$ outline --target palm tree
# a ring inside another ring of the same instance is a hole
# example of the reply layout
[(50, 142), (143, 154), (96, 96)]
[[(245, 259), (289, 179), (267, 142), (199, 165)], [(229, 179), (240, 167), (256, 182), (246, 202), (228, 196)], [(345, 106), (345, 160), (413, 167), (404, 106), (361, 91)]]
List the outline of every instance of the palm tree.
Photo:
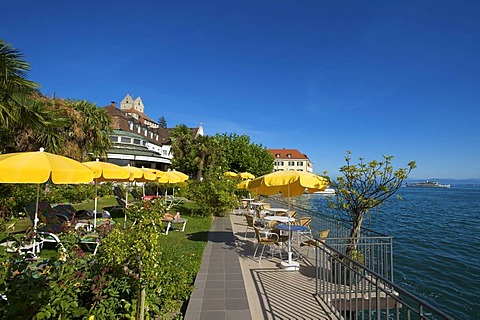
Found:
[(171, 135), (172, 143), (172, 150), (174, 157), (172, 160), (172, 167), (173, 167), (187, 174), (193, 174), (193, 172), (189, 172), (188, 168), (191, 167), (186, 163), (188, 160), (188, 155), (190, 154), (193, 143), (193, 135), (191, 130), (187, 126), (182, 124), (176, 126)]
[[(0, 39), (0, 124), (6, 124), (19, 119), (15, 117), (15, 110), (25, 108), (25, 102), (24, 97), (34, 92), (38, 89), (39, 85), (32, 81), (25, 79), (30, 68), (28, 62), (24, 61), (21, 53), (3, 40)], [(34, 115), (26, 111), (22, 116), (29, 115), (34, 116)], [(17, 116), (22, 114), (16, 113)]]
[(86, 161), (89, 153), (92, 153), (93, 157), (105, 158), (111, 146), (111, 141), (108, 136), (111, 132), (111, 120), (106, 113), (105, 110), (97, 108), (96, 105), (87, 101), (67, 101), (67, 105), (76, 111), (77, 115), (74, 119), (71, 127), (75, 129), (69, 131), (77, 134), (71, 136), (71, 142), (78, 147), (79, 156), (77, 160)]
[[(38, 103), (33, 97), (39, 95), (38, 89), (39, 85), (36, 83), (26, 79), (30, 66), (23, 58), (22, 54), (10, 44), (0, 39), (0, 152), (26, 151), (31, 150), (38, 150), (39, 145), (51, 149), (59, 138), (51, 130), (56, 127), (65, 125), (65, 120), (60, 117), (56, 116), (54, 111), (45, 109), (43, 105)], [(32, 139), (33, 136), (41, 139)]]

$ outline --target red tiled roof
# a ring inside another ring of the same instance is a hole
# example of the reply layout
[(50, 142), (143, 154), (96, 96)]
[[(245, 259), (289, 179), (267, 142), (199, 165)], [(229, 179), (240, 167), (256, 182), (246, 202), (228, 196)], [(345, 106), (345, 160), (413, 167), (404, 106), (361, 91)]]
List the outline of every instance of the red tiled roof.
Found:
[(120, 110), (126, 113), (134, 113), (138, 115), (140, 119), (145, 119), (151, 122), (156, 123), (156, 121), (155, 121), (150, 118), (145, 114), (137, 110), (132, 107), (133, 108), (131, 108), (127, 110)]
[[(149, 119), (146, 115), (133, 109), (127, 110), (121, 110), (116, 107), (116, 104), (111, 103), (113, 104), (103, 107), (112, 120), (112, 129), (122, 130), (136, 133), (129, 129), (128, 119), (131, 119), (135, 123), (139, 122), (143, 123), (142, 118)], [(148, 140), (155, 144), (170, 144), (170, 138), (173, 128), (156, 128), (151, 130), (158, 133), (159, 137), (158, 141), (145, 136), (142, 132), (140, 135), (144, 137)], [(126, 113), (135, 113), (140, 115), (141, 119), (139, 120), (134, 119), (132, 116), (127, 116)], [(190, 128), (194, 136), (197, 132), (199, 128)]]
[(286, 149), (282, 148), (284, 149), (266, 149), (275, 157), (273, 158), (290, 159), (308, 159), (308, 156), (300, 152), (296, 149)]

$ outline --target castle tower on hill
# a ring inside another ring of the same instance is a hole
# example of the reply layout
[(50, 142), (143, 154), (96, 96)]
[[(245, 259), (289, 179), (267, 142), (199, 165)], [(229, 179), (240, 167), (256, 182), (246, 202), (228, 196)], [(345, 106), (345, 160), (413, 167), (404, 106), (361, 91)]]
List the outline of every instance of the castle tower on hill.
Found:
[(135, 110), (139, 112), (144, 113), (144, 106), (143, 102), (139, 96), (135, 99), (134, 99), (128, 94), (127, 94), (120, 104), (120, 110), (126, 111), (134, 109)]

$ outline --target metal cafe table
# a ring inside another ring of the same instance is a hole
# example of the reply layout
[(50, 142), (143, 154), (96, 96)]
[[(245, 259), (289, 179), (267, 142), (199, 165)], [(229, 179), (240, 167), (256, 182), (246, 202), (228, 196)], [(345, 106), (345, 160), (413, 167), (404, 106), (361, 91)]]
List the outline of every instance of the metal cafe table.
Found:
[[(266, 216), (262, 219), (269, 221), (278, 221), (282, 223), (286, 223), (295, 221), (295, 218), (291, 217), (283, 216)], [(280, 223), (279, 225), (281, 225)]]
[(293, 253), (291, 249), (292, 234), (293, 232), (306, 231), (308, 227), (300, 225), (283, 224), (279, 224), (274, 227), (278, 229), (279, 230), (289, 232), (288, 249), (288, 261), (282, 261), (281, 266), (281, 268), (287, 271), (297, 271), (299, 268), (299, 263), (295, 261), (292, 260)]
[(268, 208), (270, 209), (267, 209), (275, 215), (281, 212), (285, 213), (289, 211), (288, 209), (284, 208)]

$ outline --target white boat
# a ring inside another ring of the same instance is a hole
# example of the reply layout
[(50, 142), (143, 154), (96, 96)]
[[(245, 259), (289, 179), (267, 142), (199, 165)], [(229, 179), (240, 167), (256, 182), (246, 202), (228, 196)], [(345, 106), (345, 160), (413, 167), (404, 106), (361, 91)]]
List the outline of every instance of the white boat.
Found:
[(334, 195), (336, 193), (334, 189), (332, 188), (326, 188), (326, 189), (322, 191), (317, 191), (312, 193), (315, 194), (331, 195)]
[(426, 181), (410, 183), (406, 183), (406, 187), (411, 187), (430, 188), (450, 188), (450, 185), (448, 184), (441, 184), (435, 181), (427, 181), (429, 180)]

